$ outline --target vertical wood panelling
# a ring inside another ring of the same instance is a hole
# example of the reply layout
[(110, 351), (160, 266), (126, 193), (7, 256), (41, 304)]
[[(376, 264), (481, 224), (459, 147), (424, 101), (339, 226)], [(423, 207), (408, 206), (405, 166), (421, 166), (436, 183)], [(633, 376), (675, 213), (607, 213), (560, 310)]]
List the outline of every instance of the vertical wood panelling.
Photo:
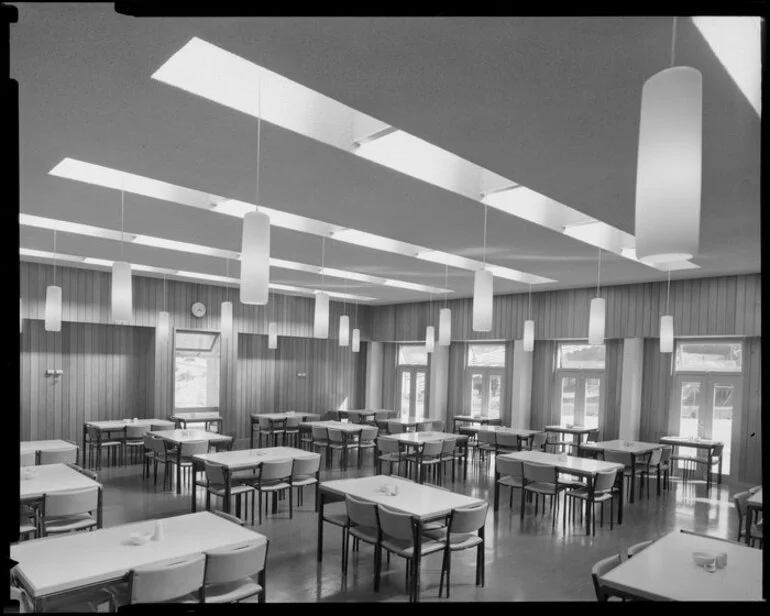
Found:
[(606, 341), (606, 378), (604, 408), (600, 421), (601, 437), (604, 441), (618, 438), (620, 423), (622, 378), (623, 370), (623, 340), (614, 339)]
[(761, 403), (761, 337), (752, 337), (745, 340), (743, 354), (743, 380), (740, 445), (741, 452), (738, 478), (739, 482), (755, 485), (762, 484), (762, 436)]
[(557, 342), (548, 340), (536, 340), (533, 353), (533, 374), (531, 411), (530, 420), (530, 429), (541, 429), (555, 421), (558, 423), (558, 417), (552, 410), (552, 404), (554, 380), (554, 360)]
[[(383, 407), (387, 409), (396, 409), (396, 398), (395, 394), (396, 384), (396, 372), (397, 344), (385, 343), (383, 345), (382, 375), (383, 382), (382, 387)], [(450, 375), (451, 373), (451, 365), (450, 367)]]
[(640, 440), (645, 441), (656, 442), (661, 437), (669, 433), (668, 416), (669, 404), (673, 379), (671, 373), (671, 354), (664, 354), (659, 352), (659, 339), (645, 339), (644, 344), (640, 429)]
[[(470, 398), (470, 392), (466, 385), (465, 376), (467, 369), (468, 342), (451, 342), (449, 353), (449, 376), (448, 383), (447, 412), (448, 418), (468, 413)], [(449, 421), (446, 426), (451, 429), (452, 425)]]

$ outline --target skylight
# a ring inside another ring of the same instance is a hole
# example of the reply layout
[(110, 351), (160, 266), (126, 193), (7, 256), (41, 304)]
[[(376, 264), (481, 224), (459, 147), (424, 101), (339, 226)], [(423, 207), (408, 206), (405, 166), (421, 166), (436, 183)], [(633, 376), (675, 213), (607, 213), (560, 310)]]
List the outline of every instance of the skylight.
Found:
[(703, 17), (692, 17), (693, 22), (737, 86), (755, 110), (757, 114), (761, 116), (761, 18), (756, 16), (705, 16)]

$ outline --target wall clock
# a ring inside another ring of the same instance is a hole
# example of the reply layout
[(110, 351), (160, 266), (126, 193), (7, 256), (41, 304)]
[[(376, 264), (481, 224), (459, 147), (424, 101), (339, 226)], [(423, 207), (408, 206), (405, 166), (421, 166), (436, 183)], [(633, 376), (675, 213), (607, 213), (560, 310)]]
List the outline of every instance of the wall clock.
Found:
[(206, 313), (206, 307), (203, 303), (199, 302), (194, 302), (191, 307), (191, 311), (192, 315), (198, 318), (203, 317)]

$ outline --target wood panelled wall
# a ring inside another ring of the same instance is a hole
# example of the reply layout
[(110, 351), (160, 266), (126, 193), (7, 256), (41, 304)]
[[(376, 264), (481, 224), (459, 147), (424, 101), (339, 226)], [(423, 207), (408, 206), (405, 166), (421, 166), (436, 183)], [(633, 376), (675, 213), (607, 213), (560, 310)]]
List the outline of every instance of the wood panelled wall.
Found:
[[(726, 335), (761, 336), (761, 274), (742, 275), (672, 281), (670, 303), (677, 335), (687, 336)], [(600, 295), (605, 298), (607, 315), (606, 338), (659, 337), (659, 317), (666, 312), (666, 282), (650, 283), (602, 287)], [(532, 293), (532, 317), (535, 322), (535, 339), (571, 339), (587, 338), (590, 300), (595, 296), (595, 288), (536, 292)], [(452, 340), (503, 340), (522, 339), (523, 323), (528, 313), (528, 294), (494, 296), (493, 328), (489, 333), (472, 332), (472, 299), (450, 300), (448, 306), (452, 312)], [(443, 304), (424, 302), (371, 307), (372, 339), (382, 341), (416, 341), (424, 339), (425, 327), (430, 324), (437, 325), (439, 311)]]
[[(276, 320), (279, 336), (311, 338), (313, 334), (314, 299), (309, 297), (284, 295), (271, 293), (268, 306), (248, 306), (240, 303), (238, 289), (176, 280), (167, 280), (164, 302), (164, 282), (162, 278), (145, 277), (133, 274), (133, 319), (130, 325), (156, 327), (158, 312), (165, 310), (170, 313), (171, 326), (180, 329), (219, 330), (221, 302), (229, 300), (233, 303), (234, 330), (238, 332), (266, 334), (269, 320)], [(62, 287), (63, 321), (112, 324), (110, 316), (111, 288), (111, 273), (77, 268), (56, 266), (56, 284)], [(20, 262), (20, 285), (24, 319), (44, 319), (46, 286), (53, 284), (52, 265), (38, 263)], [(339, 316), (346, 313), (350, 316), (351, 328), (355, 327), (355, 306), (330, 300), (330, 325), (329, 338), (337, 339)], [(371, 340), (371, 307), (360, 305), (358, 309), (358, 323), (362, 340)], [(208, 310), (202, 319), (191, 316), (190, 307), (196, 300), (204, 303)]]
[[(153, 416), (154, 370), (153, 329), (86, 323), (63, 323), (60, 333), (45, 332), (42, 320), (25, 321), (25, 331), (21, 337), (20, 371), (21, 391), (21, 440), (37, 440), (61, 438), (80, 442), (83, 421)], [(49, 370), (62, 370), (63, 374), (57, 378), (44, 375)]]

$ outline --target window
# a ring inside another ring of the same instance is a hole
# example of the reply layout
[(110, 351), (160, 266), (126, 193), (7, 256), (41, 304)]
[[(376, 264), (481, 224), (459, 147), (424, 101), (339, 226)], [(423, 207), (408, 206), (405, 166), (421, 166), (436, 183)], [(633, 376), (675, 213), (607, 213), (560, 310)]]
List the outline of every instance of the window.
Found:
[(676, 345), (675, 366), (677, 372), (686, 371), (703, 372), (707, 373), (714, 372), (740, 373), (742, 369), (742, 344), (738, 342), (696, 342), (678, 341)]
[(426, 412), (428, 385), (428, 354), (424, 345), (399, 345), (398, 351), (397, 382), (398, 393), (396, 402), (400, 417), (404, 419), (412, 418), (424, 419)]
[(219, 334), (203, 332), (192, 332), (178, 331), (175, 336), (175, 395), (174, 404), (175, 408), (200, 408), (219, 407), (219, 360), (220, 356), (219, 339)]
[(468, 349), (468, 378), (467, 382), (470, 389), (471, 403), (470, 414), (474, 416), (499, 418), (501, 413), (505, 362), (505, 344), (469, 344)]
[(577, 425), (595, 429), (599, 424), (599, 416), (603, 406), (603, 399), (605, 360), (605, 346), (579, 343), (559, 343), (557, 353), (556, 402), (560, 411), (560, 426)]

